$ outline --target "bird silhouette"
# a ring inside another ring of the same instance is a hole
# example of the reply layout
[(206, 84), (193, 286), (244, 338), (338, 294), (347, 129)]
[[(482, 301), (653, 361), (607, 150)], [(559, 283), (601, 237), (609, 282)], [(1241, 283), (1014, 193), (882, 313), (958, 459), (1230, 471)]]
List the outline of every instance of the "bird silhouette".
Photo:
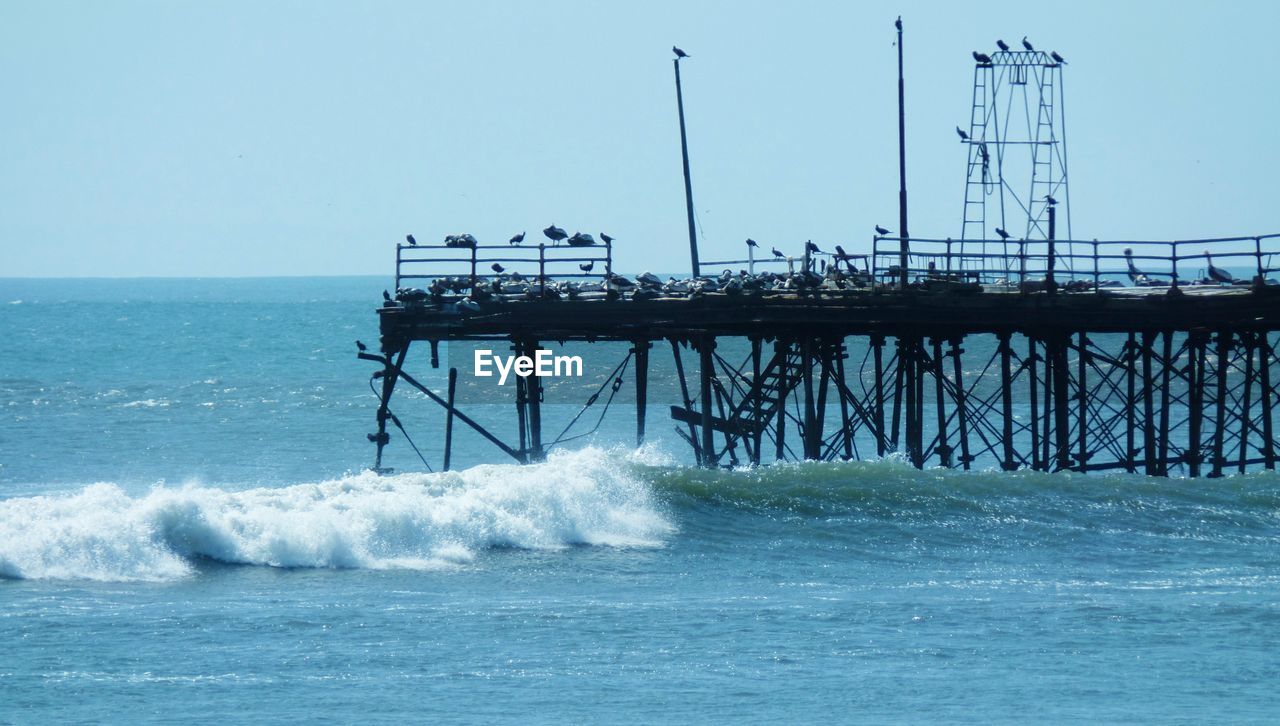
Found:
[(877, 234), (881, 236), (890, 235), (891, 231), (877, 224), (874, 229)]
[(392, 298), (388, 291), (384, 289), (382, 292), (382, 295), (385, 302), (391, 302)]
[(1146, 275), (1137, 268), (1133, 261), (1133, 252), (1131, 248), (1126, 248), (1122, 251), (1126, 259), (1128, 271), (1128, 275), (1131, 281), (1135, 283), (1145, 283), (1147, 279)]
[(553, 225), (551, 225), (543, 230), (544, 235), (555, 243), (568, 237), (568, 236), (566, 231)]
[(673, 45), (672, 49), (677, 58), (685, 58), (690, 56), (681, 49)]
[(806, 251), (812, 254), (823, 254), (816, 244), (814, 244), (811, 240), (806, 242)]
[(367, 351), (367, 346), (361, 341), (357, 339), (356, 344), (359, 352), (363, 352)]
[(1227, 272), (1213, 265), (1211, 256), (1208, 250), (1204, 250), (1207, 264), (1207, 273), (1210, 278), (1216, 282), (1229, 284), (1234, 282), (1234, 278)]
[(1002, 240), (1009, 240), (1010, 234), (1002, 228), (998, 227), (994, 229), (996, 233)]
[(417, 244), (416, 240), (412, 234), (406, 235), (406, 240), (410, 246), (416, 246)]
[(900, 31), (902, 30), (902, 23), (901, 16), (898, 16), (895, 22), (895, 28)]
[(1059, 64), (1066, 64), (1066, 62), (1061, 55), (1054, 50), (1050, 55), (1055, 62)]
[(758, 244), (754, 239), (748, 238), (745, 243), (749, 247), (754, 248), (758, 248)]
[(1026, 51), (1035, 51), (1034, 46), (1028, 41), (1026, 36), (1024, 35), (1021, 42)]
[(992, 61), (991, 57), (985, 54), (981, 53), (977, 51), (973, 51), (972, 55), (975, 61), (980, 64), (985, 65), (990, 65)]
[(491, 269), (496, 273), (500, 274), (504, 272), (505, 268), (500, 264), (495, 262), (491, 265)]
[(518, 245), (524, 241), (526, 232), (522, 230), (522, 232), (510, 238), (509, 243), (511, 245)]
[(1010, 49), (1008, 45), (1001, 39), (997, 39), (996, 43), (999, 49), (1004, 52), (1008, 52)]
[(970, 139), (969, 135), (958, 126), (956, 128), (956, 132), (959, 136), (962, 141), (967, 141)]
[(594, 261), (590, 261), (590, 262), (579, 264), (579, 269), (585, 272), (591, 272), (594, 267)]
[(607, 244), (611, 244), (615, 239), (615, 238), (604, 233), (600, 233), (600, 238)]
[(785, 258), (785, 255), (775, 247), (772, 247), (771, 250), (772, 253), (775, 258), (780, 259)]
[(1046, 195), (1045, 200), (1047, 204), (1052, 206), (1057, 204), (1057, 200), (1050, 195)]

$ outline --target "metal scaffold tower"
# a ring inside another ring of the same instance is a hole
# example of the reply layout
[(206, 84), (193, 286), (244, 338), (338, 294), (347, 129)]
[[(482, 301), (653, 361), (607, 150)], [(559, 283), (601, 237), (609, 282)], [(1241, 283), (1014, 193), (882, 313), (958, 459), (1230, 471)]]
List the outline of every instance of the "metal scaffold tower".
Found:
[(1049, 236), (1048, 211), (1051, 198), (1056, 202), (1058, 223), (1067, 225), (1057, 236), (1072, 240), (1067, 167), (1065, 115), (1061, 56), (1032, 49), (1024, 39), (1025, 50), (1010, 50), (1001, 42), (1002, 49), (992, 54), (974, 53), (975, 64), (971, 115), (968, 132), (960, 135), (968, 148), (967, 176), (961, 240), (993, 240), (1006, 238), (998, 228), (1014, 239), (1045, 239)]

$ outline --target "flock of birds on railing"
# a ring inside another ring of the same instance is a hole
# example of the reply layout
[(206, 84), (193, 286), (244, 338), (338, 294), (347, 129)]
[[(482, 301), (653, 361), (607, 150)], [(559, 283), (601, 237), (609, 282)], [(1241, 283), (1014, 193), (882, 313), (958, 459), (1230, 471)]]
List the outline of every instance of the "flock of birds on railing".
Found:
[[(460, 311), (479, 312), (485, 303), (501, 301), (564, 300), (612, 300), (697, 299), (707, 295), (756, 297), (779, 295), (837, 295), (870, 288), (878, 284), (865, 262), (867, 255), (850, 255), (838, 244), (830, 252), (807, 240), (802, 257), (789, 256), (774, 246), (769, 249), (772, 256), (755, 262), (786, 262), (787, 270), (779, 272), (723, 269), (718, 275), (664, 280), (647, 271), (631, 278), (606, 270), (596, 279), (563, 279), (563, 275), (547, 275), (546, 279), (509, 270), (496, 261), (490, 265), (493, 277), (463, 275), (435, 277), (425, 288), (403, 287), (394, 294), (382, 292), (386, 304), (420, 304), (453, 305)], [(1130, 282), (1137, 287), (1168, 287), (1172, 281), (1139, 270), (1131, 249), (1124, 250)], [(563, 241), (576, 248), (596, 245), (594, 236), (578, 232), (571, 236), (561, 228), (552, 224), (542, 231), (554, 246)], [(932, 264), (911, 285), (915, 287), (966, 282), (960, 275), (943, 273)], [(1206, 249), (1207, 277), (1192, 284), (1248, 284), (1214, 265)], [(1065, 291), (1081, 291), (1120, 286), (1119, 281), (1072, 279), (1063, 285)], [(446, 235), (443, 246), (476, 250), (479, 245), (473, 234)], [(596, 260), (578, 264), (581, 278), (593, 277)], [(890, 267), (882, 284), (892, 285), (900, 270)], [(509, 239), (510, 246), (518, 246), (526, 239), (523, 231)], [(1019, 285), (1031, 291), (1044, 280), (1024, 280)], [(889, 236), (893, 232), (877, 224), (875, 231), (880, 238)], [(754, 250), (761, 247), (754, 239), (746, 239), (745, 244)], [(1015, 284), (1006, 278), (994, 282), (997, 287)], [(419, 246), (412, 234), (406, 236), (409, 247)], [(603, 233), (598, 236), (608, 245), (615, 239)], [(968, 284), (974, 290), (980, 289), (976, 283)], [(861, 270), (854, 261), (864, 261)]]

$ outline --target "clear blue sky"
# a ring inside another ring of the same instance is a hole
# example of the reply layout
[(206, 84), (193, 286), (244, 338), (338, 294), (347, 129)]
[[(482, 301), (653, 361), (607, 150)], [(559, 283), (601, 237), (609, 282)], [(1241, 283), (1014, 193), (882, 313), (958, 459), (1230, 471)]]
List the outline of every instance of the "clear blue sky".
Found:
[(548, 225), (616, 236), (620, 269), (678, 270), (688, 263), (670, 48), (676, 42), (693, 56), (683, 67), (695, 191), (705, 258), (738, 255), (745, 236), (797, 250), (806, 238), (864, 250), (876, 222), (896, 228), (896, 136), (893, 19), (901, 13), (907, 28), (909, 175), (914, 235), (958, 236), (966, 155), (952, 128), (967, 123), (973, 51), (1023, 37), (1068, 57), (1066, 85), (1074, 233), (1077, 238), (1188, 237), (1280, 231), (1276, 200), (1280, 3), (939, 3), (237, 2), (10, 2), (0, 6), (0, 276), (195, 276), (390, 273), (394, 243), (411, 231), (424, 241), (467, 231), (488, 242)]

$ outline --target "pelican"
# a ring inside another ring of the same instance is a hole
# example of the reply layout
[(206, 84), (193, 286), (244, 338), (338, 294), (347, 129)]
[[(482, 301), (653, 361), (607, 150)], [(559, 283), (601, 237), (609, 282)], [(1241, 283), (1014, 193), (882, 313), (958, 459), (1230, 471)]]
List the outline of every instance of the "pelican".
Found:
[(586, 233), (575, 232), (575, 234), (566, 241), (570, 246), (579, 247), (591, 246), (596, 244), (595, 240), (590, 234)]
[(412, 234), (406, 235), (406, 240), (410, 246), (416, 246), (417, 244), (416, 240)]
[(673, 52), (678, 59), (682, 58), (691, 57), (681, 49), (675, 46), (672, 47)]
[(1208, 250), (1204, 250), (1207, 264), (1207, 274), (1214, 282), (1229, 284), (1235, 281), (1233, 277), (1225, 271), (1213, 265), (1211, 256)]
[(956, 132), (959, 136), (962, 141), (967, 141), (970, 139), (969, 135), (965, 132), (958, 126), (956, 128)]
[(509, 244), (513, 246), (518, 245), (524, 241), (526, 232), (522, 230), (522, 232), (510, 238)]
[(891, 231), (877, 224), (874, 229), (877, 234), (881, 236), (885, 236), (890, 235)]
[(544, 235), (555, 243), (568, 237), (567, 233), (562, 229), (553, 225), (551, 225), (543, 230)]
[(1146, 275), (1137, 268), (1132, 259), (1133, 253), (1131, 248), (1126, 248), (1122, 251), (1126, 259), (1128, 270), (1128, 275), (1131, 281), (1136, 285), (1146, 285), (1149, 281)]
[(985, 54), (981, 53), (977, 51), (973, 51), (972, 55), (976, 62), (982, 65), (990, 65), (992, 61), (991, 57)]
[(495, 262), (491, 265), (491, 269), (496, 273), (500, 274), (504, 272), (505, 268), (500, 264)]
[(758, 248), (758, 243), (754, 240), (749, 237), (746, 241), (746, 246), (753, 248)]
[(999, 49), (1004, 52), (1008, 52), (1010, 49), (1008, 45), (1001, 39), (997, 39), (996, 43)]
[(1026, 51), (1033, 51), (1035, 50), (1032, 44), (1028, 41), (1026, 36), (1024, 35), (1021, 42)]

